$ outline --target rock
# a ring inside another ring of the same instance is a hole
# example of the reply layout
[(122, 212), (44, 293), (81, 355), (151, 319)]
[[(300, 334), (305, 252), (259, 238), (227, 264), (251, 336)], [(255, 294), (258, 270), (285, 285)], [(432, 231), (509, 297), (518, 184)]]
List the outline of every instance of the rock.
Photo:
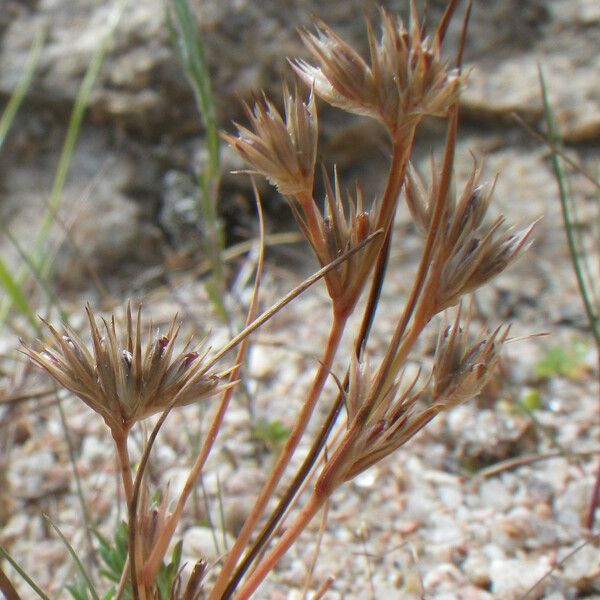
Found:
[[(227, 548), (231, 547), (233, 540), (229, 535), (218, 530), (214, 531), (207, 527), (197, 527), (190, 528), (185, 532), (183, 554), (189, 560), (193, 562), (203, 558), (210, 563), (214, 562), (220, 558)], [(222, 546), (225, 540), (226, 547)]]
[[(522, 559), (512, 559), (500, 560), (491, 561), (490, 568), (491, 591), (494, 598), (501, 598), (505, 600), (516, 600), (520, 598), (527, 592), (550, 570), (551, 566), (541, 559), (537, 561)], [(540, 599), (543, 595), (545, 586), (543, 582), (528, 594), (527, 598)]]
[(596, 594), (600, 593), (600, 552), (593, 544), (589, 544), (579, 549), (565, 561), (563, 568), (564, 578), (579, 590), (583, 594)]

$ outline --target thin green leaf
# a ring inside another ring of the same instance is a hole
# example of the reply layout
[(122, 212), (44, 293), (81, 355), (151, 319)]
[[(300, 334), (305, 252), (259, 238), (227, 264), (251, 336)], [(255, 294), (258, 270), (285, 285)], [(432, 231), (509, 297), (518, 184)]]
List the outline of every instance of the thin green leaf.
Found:
[(177, 573), (179, 569), (182, 557), (183, 541), (181, 540), (174, 545), (171, 561), (168, 568), (172, 569), (173, 575)]
[(100, 600), (93, 583), (85, 568), (74, 549), (58, 527), (50, 518), (48, 515), (44, 515), (46, 520), (56, 532), (67, 549), (80, 572), (86, 585), (90, 592), (93, 600)]
[(566, 187), (566, 181), (559, 156), (555, 149), (560, 140), (557, 130), (547, 88), (541, 67), (539, 67), (539, 78), (543, 103), (544, 115), (552, 150), (551, 154), (553, 167), (557, 181), (563, 216), (571, 260), (588, 320), (597, 345), (600, 347), (600, 323), (599, 316), (592, 304), (591, 297), (583, 272), (575, 238), (573, 222), (571, 216), (569, 199)]
[(210, 301), (212, 304), (214, 309), (219, 317), (227, 324), (230, 320), (228, 311), (223, 301), (222, 293), (219, 288), (214, 279), (206, 282), (205, 287), (207, 293)]
[(35, 318), (35, 314), (31, 308), (28, 302), (25, 294), (19, 283), (15, 279), (5, 263), (0, 256), (0, 284), (5, 290), (12, 303), (22, 314), (26, 316), (35, 329), (37, 329), (38, 324)]
[(40, 57), (45, 38), (45, 30), (40, 30), (35, 37), (29, 54), (23, 75), (14, 90), (0, 118), (0, 148), (1, 148), (12, 125), (19, 108), (26, 95), (34, 75)]
[[(170, 22), (174, 42), (193, 89), (206, 133), (209, 155), (209, 165), (212, 176), (219, 174), (220, 168), (219, 137), (216, 116), (216, 107), (212, 90), (210, 74), (205, 58), (204, 49), (197, 29), (195, 25), (195, 19), (187, 0), (170, 0), (175, 19)], [(177, 32), (173, 27), (174, 23), (177, 27)]]
[(203, 44), (194, 17), (187, 0), (170, 0), (169, 25), (173, 44), (183, 65), (194, 94), (198, 110), (204, 126), (208, 153), (207, 165), (198, 177), (199, 214), (204, 220), (207, 240), (204, 247), (212, 268), (212, 278), (213, 290), (209, 289), (209, 296), (218, 314), (225, 322), (229, 322), (229, 315), (222, 299), (223, 292), (225, 288), (223, 253), (225, 241), (216, 206), (221, 175), (220, 154), (220, 141), (216, 116), (216, 105), (212, 90), (209, 68), (206, 62)]
[(22, 578), (42, 600), (50, 600), (49, 598), (24, 570), (17, 562), (1, 544), (0, 546), (0, 554), (6, 559)]
[[(108, 27), (89, 65), (76, 97), (55, 175), (46, 210), (34, 240), (31, 255), (36, 268), (33, 272), (47, 274), (51, 263), (48, 254), (41, 250), (46, 239), (51, 225), (59, 209), (62, 196), (62, 192), (87, 104), (91, 91), (104, 60), (110, 42), (121, 17), (125, 4), (120, 0), (115, 4), (115, 9), (111, 16)], [(12, 306), (12, 298), (8, 297), (0, 306), (0, 327), (5, 322)], [(16, 280), (21, 286), (29, 269), (22, 268), (19, 272)]]

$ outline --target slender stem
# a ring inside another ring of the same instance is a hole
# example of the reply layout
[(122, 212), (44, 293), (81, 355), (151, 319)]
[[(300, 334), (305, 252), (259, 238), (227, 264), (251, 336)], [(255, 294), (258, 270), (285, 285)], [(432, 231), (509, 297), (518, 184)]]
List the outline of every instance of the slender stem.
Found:
[(288, 528), (285, 533), (279, 540), (275, 546), (263, 559), (258, 565), (256, 569), (242, 586), (236, 596), (236, 600), (248, 600), (264, 579), (271, 572), (282, 557), (286, 553), (323, 505), (327, 498), (314, 493), (308, 502)]
[(123, 596), (125, 592), (128, 580), (128, 576), (130, 569), (130, 557), (128, 554), (123, 568), (123, 572), (119, 581), (113, 600), (122, 600)]
[[(379, 368), (371, 397), (375, 398), (395, 377), (398, 369), (402, 363), (396, 360), (396, 354), (409, 325), (422, 293), (434, 253), (436, 241), (447, 209), (448, 191), (451, 181), (457, 130), (458, 109), (454, 105), (450, 115), (444, 160), (438, 192), (424, 248), (411, 291), (401, 318), (395, 330), (387, 352)], [(422, 328), (423, 323), (415, 323), (415, 331)]]
[(131, 470), (131, 465), (127, 446), (128, 436), (128, 431), (123, 432), (113, 430), (112, 433), (116, 448), (119, 465), (120, 473), (124, 488), (126, 501), (128, 509), (130, 508), (131, 502), (133, 495), (133, 482)]
[[(136, 519), (133, 501), (134, 495), (134, 487), (131, 469), (131, 464), (127, 447), (128, 435), (128, 430), (120, 431), (113, 430), (112, 434), (115, 442), (122, 480), (124, 488), (127, 507), (128, 511), (129, 529), (130, 551), (130, 570), (132, 582), (133, 597), (142, 600), (146, 600), (146, 595), (145, 588), (140, 579), (142, 564), (141, 549), (140, 544), (131, 543), (135, 541), (136, 531)], [(133, 549), (133, 556), (131, 552)]]
[(390, 227), (394, 216), (401, 188), (403, 183), (416, 129), (411, 127), (406, 137), (394, 140), (392, 148), (392, 154), (387, 183), (383, 194), (377, 227), (386, 230)]
[[(340, 391), (317, 436), (301, 466), (275, 508), (269, 516), (268, 520), (234, 572), (222, 596), (222, 600), (229, 599), (249, 567), (268, 541), (288, 509), (315, 463), (339, 415), (342, 405), (342, 394)], [(347, 387), (347, 375), (342, 386)]]
[[(557, 148), (559, 140), (543, 74), (540, 66), (539, 71), (539, 77), (545, 116), (551, 150), (551, 156), (559, 193), (564, 224), (572, 265), (586, 313), (595, 342), (598, 359), (600, 365), (600, 322), (597, 308), (593, 304), (589, 288), (585, 279), (579, 251), (575, 237), (575, 228), (572, 220), (565, 180)], [(600, 456), (598, 462), (596, 478), (590, 501), (586, 523), (589, 530), (593, 529), (595, 514), (600, 496)]]
[[(178, 498), (175, 508), (165, 521), (163, 528), (144, 566), (142, 575), (144, 583), (148, 585), (153, 581), (188, 500), (197, 483), (203, 468), (212, 450), (214, 443), (219, 432), (235, 388), (230, 386), (223, 394), (217, 412), (214, 417), (201, 449), (189, 473), (182, 491)], [(238, 377), (241, 364), (241, 359), (232, 374), (232, 380)], [(240, 349), (243, 353), (244, 344)]]
[[(308, 454), (288, 487), (256, 539), (241, 561), (230, 579), (229, 583), (222, 596), (223, 600), (229, 599), (251, 564), (262, 549), (281, 520), (316, 461), (325, 444), (342, 408), (343, 396), (340, 390)], [(393, 218), (393, 214), (388, 224), (382, 244), (377, 256), (375, 266), (373, 270), (374, 274), (359, 330), (355, 342), (354, 352), (360, 358), (374, 320), (386, 272), (393, 229), (391, 225)], [(342, 384), (342, 390), (347, 388), (349, 375), (347, 371)], [(391, 186), (387, 185), (388, 197), (392, 197)], [(400, 156), (399, 147), (393, 153), (396, 157)], [(392, 172), (391, 168), (389, 178)]]
[(334, 312), (333, 319), (329, 335), (319, 368), (290, 435), (280, 456), (242, 528), (233, 547), (229, 553), (208, 600), (217, 600), (221, 597), (240, 557), (247, 545), (253, 530), (263, 513), (295, 451), (306, 428), (319, 398), (326, 380), (330, 373), (333, 361), (343, 334), (348, 315), (340, 315)]
[[(600, 459), (599, 457), (597, 468), (595, 481), (590, 500), (586, 522), (587, 528), (591, 531), (593, 530), (595, 522), (595, 515), (600, 499)], [(597, 365), (600, 369), (600, 349), (596, 349)], [(600, 409), (600, 395), (599, 397), (598, 409)]]
[(3, 594), (6, 600), (22, 600), (20, 595), (17, 592), (12, 583), (8, 578), (0, 566), (0, 590)]

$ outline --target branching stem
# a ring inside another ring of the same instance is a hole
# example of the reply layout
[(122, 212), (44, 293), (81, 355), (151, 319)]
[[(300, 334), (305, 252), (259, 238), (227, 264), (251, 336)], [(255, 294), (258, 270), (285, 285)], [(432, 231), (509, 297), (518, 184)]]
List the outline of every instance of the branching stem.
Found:
[(241, 555), (248, 544), (251, 535), (269, 500), (273, 495), (278, 484), (295, 451), (306, 428), (319, 398), (326, 380), (330, 373), (333, 361), (341, 340), (347, 319), (347, 315), (339, 315), (334, 313), (332, 324), (320, 365), (291, 433), (279, 458), (243, 526), (222, 568), (209, 600), (215, 600), (220, 599)]
[(303, 508), (274, 547), (258, 565), (256, 569), (241, 587), (236, 596), (236, 600), (248, 600), (260, 584), (273, 569), (281, 558), (289, 549), (324, 504), (327, 498), (316, 494), (313, 494), (308, 502)]

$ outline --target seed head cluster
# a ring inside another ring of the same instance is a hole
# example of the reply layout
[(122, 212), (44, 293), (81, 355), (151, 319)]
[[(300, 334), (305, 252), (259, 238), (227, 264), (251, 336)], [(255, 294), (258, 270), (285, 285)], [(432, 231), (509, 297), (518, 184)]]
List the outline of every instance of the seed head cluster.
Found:
[[(475, 166), (458, 199), (449, 191), (444, 225), (439, 228), (432, 267), (430, 273), (426, 296), (434, 313), (457, 304), (464, 295), (473, 292), (503, 271), (518, 259), (527, 248), (535, 223), (520, 230), (507, 227), (503, 215), (490, 221), (486, 218), (495, 185), (480, 185), (481, 167)], [(429, 190), (413, 167), (408, 168), (405, 192), (408, 207), (419, 230), (424, 234), (429, 230), (432, 211), (440, 193), (439, 171), (432, 159), (431, 166), (431, 183)]]
[(180, 326), (174, 318), (165, 334), (153, 333), (151, 324), (144, 341), (141, 323), (141, 307), (135, 320), (128, 305), (125, 327), (121, 332), (113, 317), (99, 326), (92, 310), (88, 305), (86, 309), (91, 336), (91, 350), (72, 328), (65, 326), (62, 333), (49, 323), (46, 323), (52, 339), (40, 352), (27, 347), (24, 352), (37, 364), (43, 368), (61, 385), (77, 396), (102, 417), (112, 431), (127, 432), (134, 423), (171, 406), (183, 406), (215, 394), (222, 388), (222, 375), (210, 371), (205, 365), (206, 352), (202, 352), (202, 344), (192, 347), (190, 340), (177, 352), (176, 347)]
[(449, 68), (441, 56), (440, 42), (438, 36), (432, 41), (425, 37), (413, 6), (410, 29), (382, 9), (381, 14), (381, 38), (377, 39), (372, 24), (368, 22), (368, 37), (370, 52), (370, 65), (366, 62), (360, 54), (325, 23), (319, 22), (314, 33), (305, 32), (300, 35), (317, 64), (312, 65), (303, 60), (296, 60), (292, 64), (300, 78), (328, 103), (349, 112), (371, 117), (380, 121), (394, 137), (414, 125), (414, 121), (425, 115), (444, 116), (456, 98), (462, 78), (456, 69)]
[(372, 374), (367, 360), (352, 360), (349, 383), (344, 399), (347, 415), (347, 430), (336, 451), (330, 458), (316, 485), (321, 493), (328, 493), (342, 483), (353, 478), (403, 445), (424, 427), (437, 415), (477, 396), (488, 382), (495, 371), (503, 345), (508, 335), (508, 327), (500, 327), (471, 344), (467, 334), (468, 326), (460, 327), (460, 309), (455, 321), (440, 335), (434, 358), (434, 364), (431, 375), (424, 384), (418, 385), (419, 374), (407, 385), (403, 383), (402, 377), (382, 389), (377, 385), (378, 373)]
[(284, 86), (285, 117), (282, 116), (272, 102), (265, 97), (255, 103), (253, 109), (245, 105), (251, 128), (236, 124), (239, 136), (234, 136), (224, 133), (223, 137), (250, 166), (250, 172), (264, 175), (285, 196), (312, 192), (317, 148), (318, 128), (315, 102), (312, 93), (306, 104), (301, 100), (297, 93), (293, 94)]

